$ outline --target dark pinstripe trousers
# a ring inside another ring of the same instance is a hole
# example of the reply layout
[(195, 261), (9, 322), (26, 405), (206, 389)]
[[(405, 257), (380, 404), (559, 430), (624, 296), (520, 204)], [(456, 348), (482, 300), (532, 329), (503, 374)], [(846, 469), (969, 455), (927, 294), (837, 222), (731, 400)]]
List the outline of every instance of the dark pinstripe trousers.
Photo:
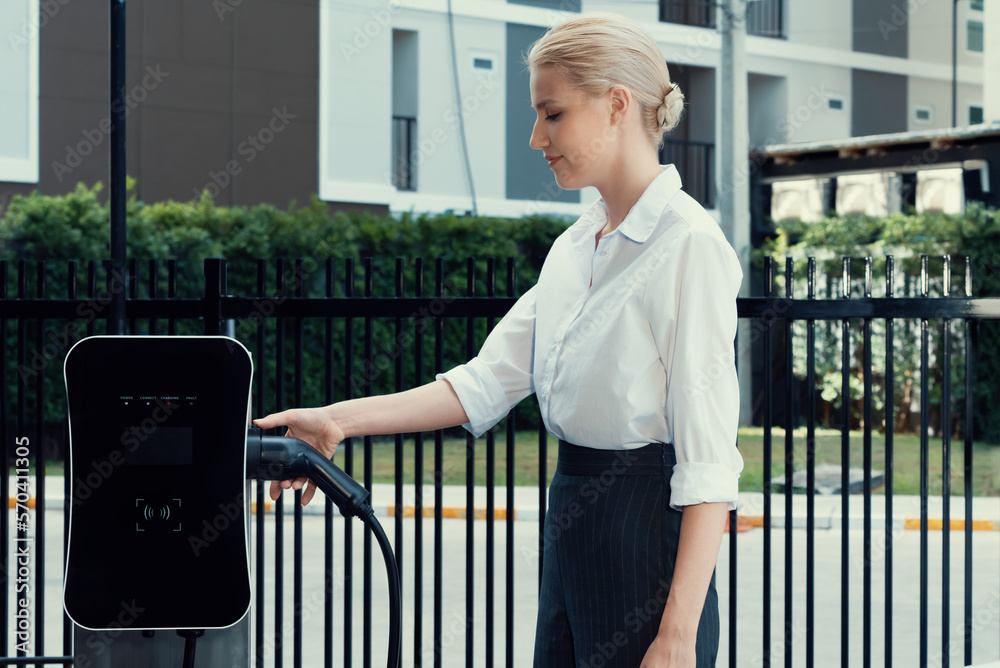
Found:
[[(682, 513), (669, 508), (669, 478), (676, 461), (673, 446), (656, 443), (632, 450), (597, 450), (560, 442), (557, 469), (551, 484), (544, 528), (542, 581), (539, 600), (534, 657), (534, 668), (639, 668), (641, 660), (656, 635), (669, 590), (676, 556)], [(713, 575), (699, 623), (696, 648), (698, 668), (715, 666), (720, 634), (718, 600)]]

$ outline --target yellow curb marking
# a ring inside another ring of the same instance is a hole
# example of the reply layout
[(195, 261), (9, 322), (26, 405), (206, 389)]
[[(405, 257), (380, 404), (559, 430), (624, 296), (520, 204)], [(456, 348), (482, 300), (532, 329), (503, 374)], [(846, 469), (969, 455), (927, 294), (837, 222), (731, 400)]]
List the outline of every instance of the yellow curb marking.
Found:
[[(454, 518), (463, 519), (467, 517), (466, 509), (462, 507), (453, 507), (449, 506), (441, 508), (441, 514), (443, 518)], [(414, 517), (416, 514), (416, 507), (411, 505), (404, 505), (400, 507), (402, 517)], [(487, 511), (486, 507), (480, 506), (474, 507), (474, 519), (487, 519)], [(507, 518), (507, 508), (494, 508), (494, 520), (502, 520)], [(423, 506), (422, 516), (426, 518), (435, 516), (435, 506)], [(387, 504), (387, 514), (393, 517), (396, 513), (396, 504)], [(517, 520), (517, 512), (515, 508), (511, 513), (512, 518)]]
[[(988, 520), (972, 520), (970, 528), (974, 531), (996, 531), (1000, 529), (995, 523)], [(755, 527), (764, 527), (764, 516), (739, 516), (737, 521), (741, 524), (745, 523)], [(920, 530), (920, 518), (904, 518), (904, 529), (909, 530)], [(942, 519), (929, 519), (928, 524), (928, 530), (939, 531), (943, 529), (944, 523)], [(965, 530), (965, 520), (959, 519), (950, 520), (950, 529), (954, 531)]]
[[(986, 520), (972, 520), (970, 528), (974, 531), (979, 530), (994, 531), (998, 530), (997, 525), (990, 521)], [(921, 526), (921, 522), (920, 518), (906, 518), (904, 522), (905, 529), (912, 530), (920, 530)], [(943, 530), (944, 524), (943, 519), (928, 519), (928, 530)], [(965, 530), (965, 520), (959, 519), (950, 520), (950, 530)]]

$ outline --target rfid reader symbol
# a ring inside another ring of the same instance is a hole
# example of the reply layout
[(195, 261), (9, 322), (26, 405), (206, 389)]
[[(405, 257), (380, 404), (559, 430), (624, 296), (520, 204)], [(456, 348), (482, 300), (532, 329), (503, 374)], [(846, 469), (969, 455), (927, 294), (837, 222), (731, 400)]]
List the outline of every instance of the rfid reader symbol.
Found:
[(143, 515), (147, 520), (151, 520), (156, 516), (165, 520), (169, 519), (170, 513), (169, 506), (163, 506), (158, 509), (160, 510), (154, 510), (152, 505), (148, 505), (144, 508)]
[[(178, 517), (178, 510), (181, 505), (181, 498), (172, 498), (169, 503), (150, 502), (142, 498), (136, 498), (136, 509), (140, 511), (141, 520), (136, 522), (136, 532), (143, 532), (149, 529), (165, 529), (176, 532), (181, 531), (181, 524)], [(176, 526), (170, 521), (172, 516), (176, 519)], [(171, 505), (175, 506), (173, 511)]]

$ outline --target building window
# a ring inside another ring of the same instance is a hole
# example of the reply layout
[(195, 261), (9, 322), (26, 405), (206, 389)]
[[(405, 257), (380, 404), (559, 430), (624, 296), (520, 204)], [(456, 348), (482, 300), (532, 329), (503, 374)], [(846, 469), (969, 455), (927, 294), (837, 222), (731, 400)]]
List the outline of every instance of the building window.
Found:
[(967, 51), (980, 52), (984, 52), (984, 24), (980, 21), (968, 21), (967, 26)]
[(747, 34), (753, 36), (768, 37), (781, 39), (785, 37), (783, 30), (783, 0), (756, 0), (745, 5), (745, 17)]
[(701, 0), (659, 0), (660, 21), (700, 27), (708, 27), (712, 28), (716, 27), (715, 7), (714, 3), (705, 2)]
[(397, 190), (406, 191), (416, 191), (416, 175), (413, 161), (416, 138), (416, 118), (408, 117), (393, 116), (392, 121), (392, 184)]
[(839, 111), (844, 109), (844, 99), (837, 97), (828, 97), (828, 108), (832, 110), (837, 110)]
[(970, 0), (970, 10), (980, 11), (984, 11), (984, 0)]
[(417, 32), (405, 30), (393, 30), (391, 160), (392, 185), (398, 190), (413, 191), (417, 189), (416, 158), (418, 103), (418, 76), (419, 36)]
[(916, 106), (914, 109), (914, 114), (913, 118), (915, 122), (923, 124), (928, 124), (933, 122), (933, 111), (931, 107), (927, 106)]
[(975, 105), (969, 105), (969, 110), (968, 114), (969, 120), (969, 125), (983, 124), (984, 120), (984, 110), (983, 106)]
[(477, 75), (495, 75), (498, 68), (497, 64), (499, 59), (499, 54), (492, 52), (475, 49), (468, 50), (468, 63), (473, 73)]

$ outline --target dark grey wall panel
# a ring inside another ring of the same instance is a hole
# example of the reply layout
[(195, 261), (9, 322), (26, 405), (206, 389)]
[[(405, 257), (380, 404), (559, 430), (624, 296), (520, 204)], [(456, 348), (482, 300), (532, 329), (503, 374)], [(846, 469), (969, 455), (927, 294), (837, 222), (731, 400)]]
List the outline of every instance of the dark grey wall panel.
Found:
[(860, 136), (907, 131), (908, 86), (908, 78), (904, 76), (865, 70), (853, 69), (852, 74), (852, 136)]
[(508, 3), (515, 4), (525, 5), (560, 11), (573, 12), (581, 12), (581, 0), (508, 0)]
[[(196, 191), (211, 183), (218, 204), (249, 205), (265, 202), (284, 207), (293, 199), (305, 204), (318, 188), (318, 104), (319, 0), (261, 0), (213, 3), (202, 0), (145, 0), (127, 5), (127, 86), (132, 104), (127, 119), (127, 173), (137, 179), (136, 194), (145, 201), (190, 200)], [(40, 180), (36, 188), (44, 194), (66, 193), (78, 183), (107, 182), (108, 176), (108, 96), (108, 4), (60, 2), (59, 11), (46, 22), (40, 36)], [(24, 189), (14, 184), (0, 184), (0, 202)], [(249, 137), (256, 137), (258, 149), (246, 144)]]
[(906, 9), (910, 3), (893, 0), (853, 0), (853, 50), (857, 51), (903, 58), (908, 58), (908, 36), (909, 16)]
[(536, 115), (531, 106), (528, 72), (523, 63), (523, 56), (532, 44), (546, 31), (542, 27), (507, 23), (506, 31), (507, 50), (506, 113), (506, 198), (543, 201), (580, 202), (579, 191), (563, 191), (556, 183), (551, 170), (542, 157), (542, 152), (528, 146)]

